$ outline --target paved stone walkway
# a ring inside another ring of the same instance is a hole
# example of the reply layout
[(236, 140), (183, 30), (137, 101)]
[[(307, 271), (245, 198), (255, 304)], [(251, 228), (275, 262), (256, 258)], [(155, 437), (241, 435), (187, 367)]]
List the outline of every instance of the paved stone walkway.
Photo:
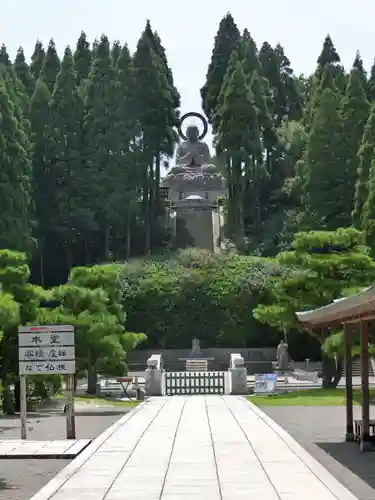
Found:
[(30, 500), (193, 500), (248, 500), (252, 499), (277, 500), (356, 500), (354, 496), (335, 479), (292, 438), (260, 410), (242, 398), (233, 396), (183, 396), (168, 398), (154, 398), (138, 407), (106, 431)]

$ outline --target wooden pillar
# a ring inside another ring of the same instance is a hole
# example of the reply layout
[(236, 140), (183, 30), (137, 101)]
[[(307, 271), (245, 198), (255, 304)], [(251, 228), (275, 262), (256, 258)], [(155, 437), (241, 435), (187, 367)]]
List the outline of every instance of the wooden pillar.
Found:
[(362, 420), (360, 446), (361, 451), (367, 451), (372, 448), (369, 433), (369, 361), (368, 338), (368, 321), (364, 321), (360, 320), (360, 351), (361, 373), (361, 402)]
[(352, 372), (352, 325), (348, 324), (344, 324), (344, 337), (345, 347), (344, 358), (345, 366), (346, 388), (346, 428), (345, 441), (354, 441), (353, 422), (353, 395)]

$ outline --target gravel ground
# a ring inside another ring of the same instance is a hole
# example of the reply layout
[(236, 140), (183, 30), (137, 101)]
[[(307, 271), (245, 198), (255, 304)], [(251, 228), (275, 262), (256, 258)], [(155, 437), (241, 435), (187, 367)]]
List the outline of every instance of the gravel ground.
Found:
[[(334, 476), (343, 484), (360, 500), (375, 500), (375, 452), (360, 453), (358, 444), (344, 442), (345, 428), (345, 407), (297, 407), (262, 407), (261, 409), (289, 433), (318, 461)], [(355, 418), (360, 418), (359, 407), (355, 409)], [(371, 414), (375, 413), (374, 406)]]
[[(28, 500), (71, 461), (69, 460), (57, 459), (9, 460), (0, 459), (0, 500)], [(60, 416), (45, 416), (28, 419), (28, 440), (42, 440), (65, 439), (65, 418)], [(115, 415), (98, 414), (87, 416), (76, 416), (76, 432), (77, 438), (95, 438), (120, 418), (122, 414)], [(20, 419), (0, 419), (0, 439), (20, 439)]]

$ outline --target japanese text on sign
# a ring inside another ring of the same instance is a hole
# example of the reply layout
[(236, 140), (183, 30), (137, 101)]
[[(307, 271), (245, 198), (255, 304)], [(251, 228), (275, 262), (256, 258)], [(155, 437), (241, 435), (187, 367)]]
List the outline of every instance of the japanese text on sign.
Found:
[(19, 373), (22, 375), (28, 375), (52, 373), (59, 374), (71, 374), (75, 372), (75, 361), (68, 361), (64, 362), (60, 361), (42, 362), (27, 362), (21, 361), (19, 364)]
[(75, 350), (74, 346), (62, 347), (47, 346), (45, 347), (19, 347), (19, 360), (26, 360), (33, 361), (42, 360), (40, 361), (49, 360), (65, 360), (74, 359), (75, 355)]
[(53, 373), (61, 373), (70, 374), (75, 372), (75, 365), (74, 328), (69, 325), (60, 325), (42, 326), (19, 327), (19, 366), (20, 374)]

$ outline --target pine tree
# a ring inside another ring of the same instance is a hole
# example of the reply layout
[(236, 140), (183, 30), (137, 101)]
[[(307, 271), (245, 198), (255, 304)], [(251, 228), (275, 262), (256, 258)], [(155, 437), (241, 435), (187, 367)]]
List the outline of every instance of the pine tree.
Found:
[(352, 215), (353, 225), (358, 229), (362, 228), (363, 208), (368, 196), (368, 187), (369, 175), (372, 161), (375, 156), (375, 104), (372, 104), (370, 114), (364, 129), (363, 137), (361, 143), (358, 154), (358, 164), (357, 179), (355, 187), (354, 208)]
[(85, 32), (82, 31), (78, 40), (74, 54), (75, 69), (77, 74), (77, 84), (80, 85), (82, 80), (83, 81), (87, 79), (90, 71), (92, 59), (92, 54), (90, 49), (90, 45), (87, 39)]
[(39, 76), (44, 62), (45, 56), (45, 51), (43, 46), (39, 39), (36, 43), (35, 47), (34, 52), (31, 58), (31, 62), (30, 69), (33, 76), (35, 80), (37, 80)]
[(1, 123), (0, 138), (0, 211), (1, 215), (0, 222), (0, 247), (13, 250), (30, 251), (33, 215), (31, 193), (31, 164), (29, 155), (30, 150), (27, 136), (19, 121), (14, 113), (14, 106), (8, 93), (5, 81), (0, 76), (0, 115), (2, 119)]
[(342, 212), (346, 202), (345, 198), (347, 190), (343, 158), (339, 155), (343, 148), (342, 124), (340, 116), (340, 95), (327, 87), (323, 92), (318, 106), (315, 113), (307, 143), (303, 167), (303, 194), (306, 229), (322, 229), (331, 230), (342, 226), (348, 215)]
[(201, 90), (202, 104), (207, 117), (211, 123), (218, 104), (218, 99), (233, 50), (237, 48), (241, 40), (241, 35), (236, 24), (231, 14), (229, 12), (220, 22), (219, 28), (216, 36), (210, 64), (209, 65), (206, 77), (206, 81)]
[(57, 75), (60, 69), (60, 61), (56, 49), (54, 41), (51, 39), (49, 43), (48, 47), (43, 63), (41, 70), (40, 75), (46, 84), (47, 84), (50, 91), (52, 94), (55, 83)]
[(365, 91), (362, 85), (362, 79), (360, 70), (356, 68), (351, 70), (348, 86), (341, 104), (340, 115), (342, 120), (343, 150), (340, 154), (343, 161), (343, 170), (342, 179), (347, 189), (347, 193), (343, 198), (342, 213), (344, 225), (348, 227), (351, 223), (351, 213), (353, 209), (355, 188), (358, 166), (358, 152), (369, 113), (369, 105)]
[(33, 93), (35, 85), (35, 80), (33, 76), (27, 63), (26, 62), (24, 52), (22, 47), (20, 47), (17, 52), (17, 53), (13, 67), (16, 74), (19, 79), (22, 83), (27, 94), (29, 98)]

